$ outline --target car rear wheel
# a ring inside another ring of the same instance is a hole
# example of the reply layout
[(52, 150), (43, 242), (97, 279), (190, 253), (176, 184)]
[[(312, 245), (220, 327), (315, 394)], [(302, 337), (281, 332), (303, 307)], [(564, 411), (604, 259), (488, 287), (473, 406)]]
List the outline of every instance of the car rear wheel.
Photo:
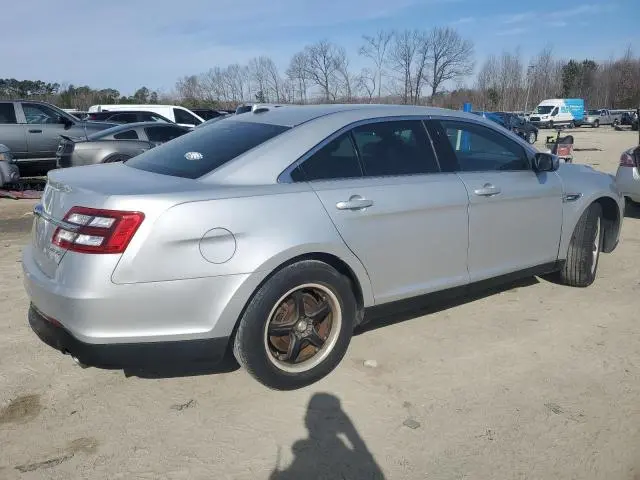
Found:
[(571, 129), (574, 129), (575, 127), (576, 126), (574, 121), (571, 121), (568, 126), (570, 130)]
[(357, 313), (357, 305), (350, 280), (327, 264), (319, 261), (309, 260), (288, 266), (277, 272), (262, 285), (251, 299), (242, 316), (233, 341), (234, 354), (239, 363), (257, 380), (268, 387), (279, 390), (289, 390), (303, 387), (321, 379), (336, 367), (346, 353), (352, 334)]
[(527, 134), (527, 141), (529, 144), (533, 144), (536, 142), (537, 138), (537, 133), (532, 131)]
[(561, 281), (567, 285), (578, 287), (586, 287), (592, 284), (595, 280), (598, 262), (604, 239), (602, 224), (602, 208), (600, 204), (593, 202), (581, 216), (574, 230), (569, 247), (566, 261), (560, 273)]

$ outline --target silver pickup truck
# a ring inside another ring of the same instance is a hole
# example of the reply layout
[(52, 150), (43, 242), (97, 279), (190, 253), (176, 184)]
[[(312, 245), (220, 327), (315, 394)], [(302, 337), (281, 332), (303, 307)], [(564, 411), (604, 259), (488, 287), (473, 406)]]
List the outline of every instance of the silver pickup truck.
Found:
[(46, 174), (48, 170), (56, 168), (56, 151), (61, 139), (61, 135), (86, 138), (89, 134), (118, 125), (114, 123), (84, 122), (51, 104), (44, 102), (19, 100), (21, 101), (0, 101), (0, 144), (6, 145), (12, 153), (13, 162), (18, 165), (21, 176), (34, 176)]
[(600, 109), (598, 110), (589, 110), (583, 122), (583, 125), (589, 125), (592, 127), (597, 128), (601, 125), (612, 125), (614, 126), (619, 124), (621, 120), (621, 114), (613, 114), (607, 109)]

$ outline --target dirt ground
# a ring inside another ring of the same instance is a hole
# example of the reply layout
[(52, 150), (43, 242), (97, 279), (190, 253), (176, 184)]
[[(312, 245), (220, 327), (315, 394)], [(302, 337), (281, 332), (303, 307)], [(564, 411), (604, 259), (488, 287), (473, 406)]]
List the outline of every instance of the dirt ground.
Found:
[[(71, 360), (39, 342), (26, 323), (27, 300), (22, 286), (20, 252), (29, 235), (31, 201), (0, 200), (0, 479), (342, 479), (640, 479), (640, 213), (632, 210), (625, 220), (620, 245), (613, 254), (601, 256), (597, 282), (587, 290), (562, 287), (537, 278), (448, 305), (433, 305), (380, 319), (355, 337), (340, 368), (318, 384), (295, 392), (272, 392), (262, 387), (230, 361), (211, 371), (129, 372), (79, 368)], [(637, 143), (637, 132), (619, 132), (605, 127), (576, 131), (576, 160), (614, 174), (621, 151)]]

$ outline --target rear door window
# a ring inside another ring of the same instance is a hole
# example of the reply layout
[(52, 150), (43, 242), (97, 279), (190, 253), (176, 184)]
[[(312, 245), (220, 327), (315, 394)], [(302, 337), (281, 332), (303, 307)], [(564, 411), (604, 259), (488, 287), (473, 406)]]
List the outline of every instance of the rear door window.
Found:
[(15, 110), (13, 103), (0, 103), (0, 124), (16, 124), (17, 122)]
[(164, 127), (158, 126), (154, 126), (152, 127), (146, 127), (145, 132), (149, 140), (155, 142), (166, 142), (173, 139), (178, 137), (186, 133), (185, 128), (181, 128), (176, 126), (168, 126)]
[(294, 181), (301, 181), (336, 180), (363, 176), (356, 151), (349, 133), (345, 133), (328, 143), (308, 158), (302, 163), (300, 168), (303, 174), (301, 178), (295, 171), (292, 177)]
[(361, 158), (365, 176), (391, 176), (436, 173), (440, 170), (424, 126), (420, 120), (377, 122), (353, 128), (353, 136)]
[(208, 173), (259, 145), (289, 129), (289, 127), (267, 124), (223, 120), (195, 130), (172, 141), (152, 149), (127, 161), (126, 166), (161, 174), (195, 179)]
[(202, 122), (197, 118), (193, 115), (187, 111), (182, 109), (174, 108), (173, 110), (176, 123), (180, 124), (193, 125), (198, 125)]
[(125, 131), (118, 133), (114, 134), (114, 138), (118, 140), (138, 140), (139, 138), (137, 132), (134, 130), (125, 130)]

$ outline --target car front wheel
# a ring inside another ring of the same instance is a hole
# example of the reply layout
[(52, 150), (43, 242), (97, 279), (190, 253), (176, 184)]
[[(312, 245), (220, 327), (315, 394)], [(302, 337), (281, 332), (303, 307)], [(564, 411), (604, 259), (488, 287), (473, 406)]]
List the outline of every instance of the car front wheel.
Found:
[(593, 128), (598, 128), (600, 125), (599, 121), (597, 120), (595, 120), (593, 124)]
[(537, 139), (537, 135), (536, 132), (529, 132), (527, 135), (527, 140), (529, 144), (533, 144), (535, 143)]
[(578, 287), (586, 287), (592, 284), (595, 280), (598, 262), (603, 243), (602, 208), (600, 204), (592, 203), (580, 218), (574, 230), (569, 247), (566, 261), (560, 273), (561, 281), (566, 285)]
[(346, 277), (324, 262), (310, 260), (293, 264), (278, 271), (261, 286), (251, 299), (241, 319), (233, 341), (234, 354), (239, 363), (256, 379), (268, 387), (279, 390), (290, 390), (303, 387), (321, 379), (336, 367), (346, 353), (352, 334), (357, 313), (357, 306), (351, 281)]

